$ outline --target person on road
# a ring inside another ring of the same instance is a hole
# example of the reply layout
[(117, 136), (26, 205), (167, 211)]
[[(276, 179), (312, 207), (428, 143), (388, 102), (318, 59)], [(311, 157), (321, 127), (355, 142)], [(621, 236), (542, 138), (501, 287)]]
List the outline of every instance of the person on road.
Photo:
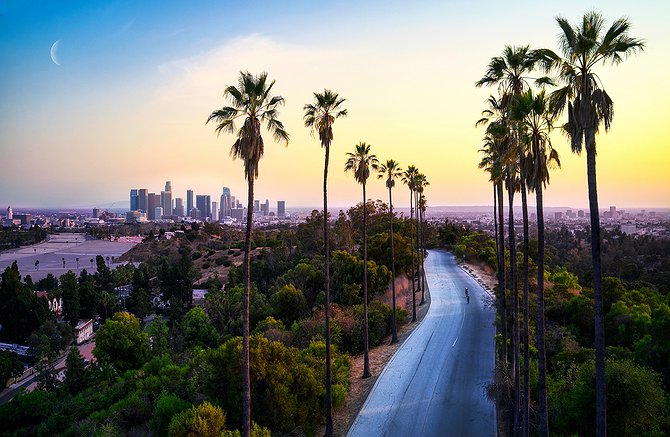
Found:
[(465, 289), (465, 295), (467, 299), (467, 303), (469, 304), (470, 298), (469, 291), (467, 287)]

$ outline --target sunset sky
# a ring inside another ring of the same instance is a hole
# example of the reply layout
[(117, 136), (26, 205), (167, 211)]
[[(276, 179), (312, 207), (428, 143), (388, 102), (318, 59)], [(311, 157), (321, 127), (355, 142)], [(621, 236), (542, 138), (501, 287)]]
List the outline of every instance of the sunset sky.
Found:
[[(288, 148), (273, 142), (268, 134), (256, 190), (258, 199), (285, 200), (288, 206), (317, 206), (322, 202), (323, 149), (302, 123), (303, 106), (312, 101), (312, 93), (329, 87), (345, 98), (349, 116), (335, 122), (329, 181), (329, 204), (344, 207), (360, 201), (360, 188), (343, 169), (346, 154), (359, 140), (369, 143), (377, 157), (416, 165), (429, 179), (428, 205), (490, 205), (491, 191), (487, 175), (477, 168), (483, 130), (473, 127), (492, 90), (474, 88), (491, 57), (499, 55), (506, 44), (558, 49), (558, 14), (575, 23), (587, 10), (600, 10), (609, 23), (624, 15), (634, 24), (630, 35), (646, 40), (646, 51), (617, 66), (599, 66), (597, 71), (615, 105), (613, 129), (597, 136), (600, 207), (670, 207), (670, 140), (665, 128), (670, 118), (668, 75), (670, 68), (670, 1), (510, 1), (380, 1), (368, 2), (262, 1), (244, 2), (212, 1), (184, 2), (114, 1), (46, 2), (3, 0), (0, 5), (0, 207), (96, 206), (127, 199), (129, 188), (145, 188), (159, 193), (167, 179), (172, 181), (173, 197), (186, 197), (186, 189), (218, 199), (225, 185), (238, 197), (247, 195), (241, 162), (229, 158), (232, 135), (216, 136), (213, 125), (204, 125), (209, 114), (226, 103), (221, 96), (225, 85), (235, 84), (240, 71), (267, 72), (276, 82), (274, 91), (287, 100), (279, 115), (292, 138)], [(545, 195), (546, 206), (587, 207), (586, 156), (571, 155), (566, 138), (556, 133), (553, 138), (564, 167), (554, 172)], [(387, 199), (382, 181), (370, 180), (368, 197)], [(399, 207), (408, 205), (407, 189), (399, 184), (394, 196)], [(55, 56), (60, 66), (51, 61), (50, 48), (60, 40)]]

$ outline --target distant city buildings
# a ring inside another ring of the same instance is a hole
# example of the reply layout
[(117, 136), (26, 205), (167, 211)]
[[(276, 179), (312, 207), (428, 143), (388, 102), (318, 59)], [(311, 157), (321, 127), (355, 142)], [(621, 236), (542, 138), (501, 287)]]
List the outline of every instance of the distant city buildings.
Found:
[[(166, 181), (164, 189), (158, 194), (149, 191), (145, 188), (130, 188), (129, 205), (129, 212), (136, 212), (140, 214), (126, 214), (125, 221), (134, 223), (147, 220), (152, 221), (159, 220), (178, 221), (183, 218), (195, 220), (219, 222), (230, 225), (236, 222), (246, 221), (246, 209), (237, 197), (232, 195), (230, 188), (223, 186), (219, 201), (212, 201), (211, 196), (206, 194), (195, 194), (194, 189), (187, 189), (186, 194), (186, 205), (183, 197), (176, 197), (173, 192), (171, 181)], [(260, 224), (287, 219), (285, 201), (278, 201), (276, 213), (270, 209), (270, 200), (266, 198), (262, 204), (260, 199), (255, 199), (253, 203), (254, 220), (258, 220)], [(120, 216), (119, 220), (124, 220), (124, 216)], [(94, 213), (94, 218), (98, 216)]]

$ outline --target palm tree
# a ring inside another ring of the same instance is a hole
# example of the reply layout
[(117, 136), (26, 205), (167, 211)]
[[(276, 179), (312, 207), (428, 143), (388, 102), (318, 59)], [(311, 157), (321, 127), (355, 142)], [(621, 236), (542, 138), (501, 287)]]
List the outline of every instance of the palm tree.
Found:
[(553, 149), (549, 135), (553, 127), (552, 116), (544, 90), (534, 96), (530, 90), (515, 99), (512, 112), (514, 117), (522, 122), (530, 145), (527, 186), (529, 190), (535, 191), (538, 235), (537, 276), (537, 318), (536, 322), (538, 358), (538, 380), (540, 433), (544, 436), (548, 436), (548, 420), (546, 374), (545, 321), (544, 308), (544, 230), (543, 207), (543, 187), (549, 183), (549, 170), (554, 164), (560, 166), (559, 154)]
[(586, 148), (589, 203), (591, 227), (591, 239), (595, 320), (596, 419), (596, 436), (606, 436), (606, 409), (604, 311), (603, 293), (601, 280), (600, 231), (596, 177), (596, 135), (601, 125), (608, 131), (613, 119), (613, 101), (605, 91), (601, 79), (595, 72), (596, 65), (609, 63), (619, 64), (627, 57), (644, 49), (644, 41), (630, 36), (628, 32), (632, 24), (625, 18), (618, 18), (606, 31), (603, 17), (598, 12), (587, 12), (576, 26), (571, 26), (567, 20), (561, 17), (555, 18), (562, 32), (559, 41), (563, 57), (559, 56), (550, 50), (539, 51), (539, 57), (547, 69), (558, 70), (560, 80), (565, 86), (553, 92), (550, 99), (554, 114), (558, 115), (567, 108), (568, 120), (565, 129), (570, 139), (571, 148), (574, 153), (581, 154), (582, 148)]
[(389, 191), (389, 228), (390, 250), (390, 256), (392, 275), (392, 280), (391, 284), (392, 288), (392, 337), (391, 344), (398, 343), (397, 331), (396, 308), (395, 277), (395, 269), (393, 233), (393, 218), (394, 220), (392, 197), (392, 189), (395, 185), (395, 180), (402, 177), (402, 171), (397, 162), (390, 159), (378, 167), (378, 179), (386, 179), (385, 184)]
[(370, 170), (377, 170), (378, 166), (378, 160), (374, 154), (370, 154), (370, 146), (363, 142), (356, 145), (354, 153), (347, 152), (348, 159), (345, 164), (345, 171), (349, 171), (353, 172), (355, 180), (362, 185), (363, 197), (363, 258), (364, 264), (363, 281), (364, 327), (363, 337), (364, 343), (364, 363), (363, 378), (367, 378), (371, 376), (369, 364), (368, 337), (368, 306), (367, 283), (367, 237), (366, 224), (367, 220), (366, 199), (366, 182), (370, 175)]
[[(509, 161), (510, 167), (508, 173), (507, 183), (509, 203), (509, 220), (510, 268), (511, 290), (513, 294), (513, 356), (512, 363), (514, 371), (514, 385), (513, 429), (515, 434), (519, 428), (518, 422), (520, 399), (519, 380), (520, 366), (519, 361), (520, 341), (519, 330), (516, 252), (515, 242), (513, 206), (514, 190), (519, 189), (524, 192), (523, 178), (523, 152), (518, 130), (510, 123), (510, 132), (511, 146), (518, 155)], [(534, 69), (537, 58), (535, 52), (530, 50), (528, 46), (517, 47), (505, 46), (502, 56), (492, 58), (484, 77), (477, 82), (475, 86), (490, 85), (498, 85), (502, 106), (508, 114), (511, 101), (528, 87), (528, 82), (531, 78), (527, 76)], [(538, 85), (551, 84), (551, 80), (547, 77), (541, 77), (534, 80)], [(523, 281), (528, 282), (528, 270), (526, 267), (523, 271)], [(519, 182), (515, 175), (519, 173)], [(528, 247), (525, 241), (523, 247)], [(523, 400), (528, 404), (528, 399)], [(528, 433), (525, 428), (524, 434)]]
[(347, 115), (347, 110), (341, 107), (345, 100), (339, 97), (338, 93), (325, 89), (323, 93), (314, 93), (314, 103), (304, 105), (304, 123), (305, 127), (311, 128), (313, 133), (318, 133), (321, 145), (325, 150), (323, 189), (324, 208), (323, 215), (324, 250), (325, 304), (325, 332), (326, 354), (326, 391), (325, 395), (326, 423), (325, 436), (331, 436), (333, 432), (332, 413), (331, 351), (329, 308), (330, 293), (329, 248), (329, 234), (327, 200), (327, 181), (330, 145), (333, 139), (332, 126), (336, 119)]
[(411, 264), (411, 279), (412, 301), (412, 322), (416, 322), (416, 300), (415, 277), (415, 263), (413, 245), (413, 238), (414, 233), (413, 229), (414, 205), (413, 201), (416, 178), (418, 171), (414, 165), (410, 165), (403, 173), (402, 180), (403, 183), (408, 186), (410, 194), (410, 232)]
[[(242, 365), (243, 381), (243, 422), (242, 426), (243, 436), (249, 437), (251, 428), (251, 411), (249, 346), (250, 324), (249, 316), (250, 302), (250, 259), (254, 195), (254, 180), (258, 177), (260, 161), (264, 152), (264, 144), (260, 129), (264, 123), (275, 140), (288, 146), (289, 136), (278, 117), (278, 106), (285, 104), (282, 96), (272, 96), (271, 91), (276, 81), (268, 81), (266, 71), (257, 76), (241, 71), (237, 86), (231, 85), (226, 87), (223, 96), (229, 100), (231, 106), (225, 106), (211, 113), (206, 123), (212, 121), (216, 123), (215, 133), (235, 133), (237, 137), (229, 152), (233, 159), (242, 159), (244, 166), (244, 174), (248, 184), (248, 198), (244, 264), (243, 331), (243, 361)], [(234, 122), (239, 119), (243, 124), (237, 131)]]
[(417, 205), (417, 248), (419, 255), (419, 266), (418, 279), (419, 287), (421, 290), (421, 298), (420, 305), (424, 305), (425, 301), (424, 257), (425, 253), (421, 243), (422, 242), (420, 230), (422, 229), (422, 212), (419, 207), (421, 197), (423, 196), (424, 187), (429, 185), (425, 175), (421, 173), (419, 173), (416, 178), (415, 194), (416, 196), (415, 201), (415, 205)]
[(490, 109), (484, 110), (481, 119), (477, 121), (476, 126), (488, 123), (484, 140), (484, 148), (479, 150), (485, 154), (479, 166), (490, 173), (490, 180), (494, 186), (494, 203), (497, 207), (497, 220), (495, 220), (496, 212), (494, 210), (494, 222), (496, 222), (496, 233), (498, 288), (496, 296), (498, 303), (498, 311), (500, 319), (500, 328), (502, 335), (502, 349), (500, 353), (505, 366), (508, 358), (507, 343), (507, 305), (505, 279), (506, 279), (505, 268), (504, 224), (503, 203), (503, 187), (505, 151), (508, 138), (507, 119), (499, 99), (490, 96), (488, 100)]

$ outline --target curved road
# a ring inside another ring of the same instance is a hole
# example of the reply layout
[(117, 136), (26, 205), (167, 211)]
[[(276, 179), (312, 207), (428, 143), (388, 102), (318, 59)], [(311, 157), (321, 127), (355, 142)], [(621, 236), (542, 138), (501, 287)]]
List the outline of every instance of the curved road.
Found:
[[(379, 377), (347, 435), (351, 437), (366, 436), (491, 436), (496, 434), (494, 405), (485, 395), (485, 387), (491, 379), (494, 366), (494, 306), (492, 297), (471, 277), (461, 270), (450, 253), (432, 250), (426, 260), (426, 274), (431, 296), (431, 306), (425, 318), (397, 351)], [(466, 300), (464, 293), (465, 286), (470, 290), (470, 305)]]

